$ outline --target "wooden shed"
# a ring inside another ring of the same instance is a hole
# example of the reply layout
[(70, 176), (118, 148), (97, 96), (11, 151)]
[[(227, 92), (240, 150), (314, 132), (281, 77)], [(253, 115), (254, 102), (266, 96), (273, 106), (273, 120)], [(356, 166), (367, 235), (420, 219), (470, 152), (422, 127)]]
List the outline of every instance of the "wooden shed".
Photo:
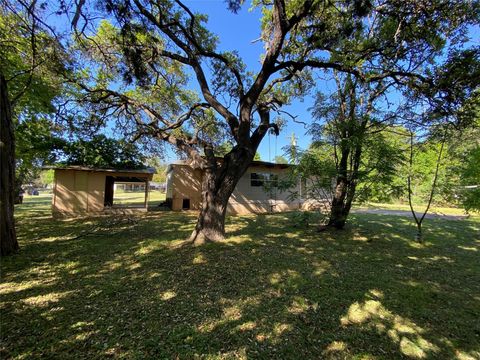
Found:
[[(148, 199), (149, 183), (152, 179), (155, 170), (151, 168), (143, 169), (103, 169), (78, 166), (53, 167), (55, 174), (52, 203), (52, 213), (54, 217), (65, 217), (91, 215), (110, 213), (131, 213), (148, 210)], [(115, 183), (145, 183), (145, 197), (143, 203), (139, 204), (135, 204), (119, 205), (115, 203), (114, 196), (114, 189)]]

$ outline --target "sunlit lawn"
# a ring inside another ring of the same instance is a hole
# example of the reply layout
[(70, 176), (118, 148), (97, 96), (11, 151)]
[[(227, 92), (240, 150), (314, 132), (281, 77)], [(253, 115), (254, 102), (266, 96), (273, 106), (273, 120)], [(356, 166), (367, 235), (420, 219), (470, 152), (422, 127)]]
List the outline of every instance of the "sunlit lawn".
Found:
[(425, 220), (425, 245), (412, 243), (415, 231), (407, 217), (358, 214), (352, 218), (346, 231), (316, 233), (314, 229), (295, 228), (291, 214), (232, 217), (228, 219), (228, 242), (195, 248), (175, 246), (194, 228), (194, 213), (153, 212), (134, 218), (101, 218), (86, 220), (54, 221), (50, 219), (49, 199), (33, 197), (16, 209), (21, 253), (1, 260), (1, 358), (27, 359), (36, 358), (77, 359), (105, 358), (152, 359), (232, 358), (271, 359), (385, 359), (403, 358), (480, 359), (480, 221), (476, 218), (460, 221)]
[[(356, 208), (365, 209), (371, 209), (394, 210), (398, 210), (410, 212), (411, 211), (408, 203), (403, 204), (397, 203), (366, 203), (357, 205)], [(429, 208), (429, 214), (446, 215), (465, 215), (465, 209), (461, 208), (439, 206), (434, 204)], [(426, 208), (426, 204), (414, 204), (414, 210), (419, 213), (423, 213)]]
[[(117, 190), (114, 194), (114, 204), (117, 205), (135, 206), (136, 205), (143, 206), (145, 199), (145, 191), (121, 191)], [(157, 190), (150, 190), (148, 197), (148, 203), (149, 207), (153, 207), (157, 206), (165, 200), (165, 194)]]

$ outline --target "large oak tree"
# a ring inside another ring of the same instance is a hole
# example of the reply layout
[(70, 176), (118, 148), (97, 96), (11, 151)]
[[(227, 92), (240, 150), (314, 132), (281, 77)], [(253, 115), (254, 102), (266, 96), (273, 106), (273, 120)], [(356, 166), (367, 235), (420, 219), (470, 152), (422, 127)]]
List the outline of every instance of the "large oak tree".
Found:
[[(228, 201), (238, 181), (252, 161), (260, 143), (270, 128), (278, 133), (278, 127), (271, 119), (271, 112), (301, 91), (306, 77), (300, 72), (308, 67), (355, 72), (350, 66), (320, 53), (318, 47), (304, 46), (304, 50), (298, 52), (306, 28), (323, 24), (332, 32), (331, 42), (363, 21), (365, 10), (362, 2), (339, 2), (335, 5), (329, 2), (315, 1), (287, 2), (280, 0), (262, 4), (266, 18), (261, 34), (265, 49), (260, 70), (256, 73), (249, 73), (236, 51), (223, 52), (216, 49), (216, 37), (207, 30), (204, 16), (195, 13), (180, 1), (103, 1), (102, 11), (106, 20), (97, 25), (93, 34), (78, 29), (88, 29), (88, 20), (76, 22), (79, 66), (89, 64), (88, 72), (72, 80), (84, 94), (83, 100), (96, 105), (97, 114), (103, 114), (102, 118), (112, 115), (122, 118), (126, 129), (132, 129), (126, 122), (134, 123), (132, 133), (133, 137), (152, 136), (167, 142), (187, 154), (193, 166), (203, 169), (202, 190), (202, 207), (191, 240), (196, 243), (222, 240), (225, 235), (225, 215)], [(215, 155), (215, 148), (226, 140), (234, 145), (220, 160)], [(76, 11), (86, 19), (93, 15), (86, 6)], [(194, 95), (188, 89), (192, 81), (196, 82), (201, 96)], [(332, 16), (345, 21), (336, 23), (331, 21)]]
[[(228, 200), (238, 181), (250, 164), (261, 141), (271, 128), (278, 133), (278, 127), (271, 118), (271, 113), (296, 96), (304, 94), (312, 83), (311, 70), (336, 71), (349, 74), (362, 83), (375, 85), (389, 80), (398, 85), (421, 89), (432, 85), (429, 62), (440, 52), (445, 42), (462, 38), (462, 24), (471, 24), (478, 14), (476, 2), (463, 3), (442, 0), (373, 2), (361, 0), (320, 1), (316, 0), (274, 1), (257, 1), (253, 4), (262, 8), (262, 27), (259, 31), (265, 50), (261, 57), (261, 68), (256, 72), (249, 72), (237, 51), (219, 51), (217, 37), (208, 30), (206, 17), (193, 11), (179, 0), (100, 0), (94, 6), (88, 1), (79, 1), (71, 16), (75, 42), (71, 47), (73, 67), (77, 75), (67, 78), (82, 94), (79, 100), (88, 104), (94, 115), (89, 119), (102, 124), (114, 117), (118, 128), (133, 139), (155, 138), (168, 143), (188, 156), (193, 166), (205, 170), (202, 182), (202, 207), (191, 240), (196, 243), (223, 240), (225, 233), (224, 224)], [(220, 160), (215, 155), (215, 149), (226, 140), (234, 145)], [(243, 1), (229, 1), (231, 9), (238, 10)]]

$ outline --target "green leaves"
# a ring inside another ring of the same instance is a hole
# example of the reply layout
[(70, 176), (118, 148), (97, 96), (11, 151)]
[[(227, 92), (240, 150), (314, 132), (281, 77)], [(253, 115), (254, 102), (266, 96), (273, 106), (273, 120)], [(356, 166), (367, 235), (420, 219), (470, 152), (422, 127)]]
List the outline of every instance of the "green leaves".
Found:
[(64, 149), (66, 156), (65, 164), (70, 165), (77, 165), (101, 168), (133, 169), (146, 167), (141, 163), (145, 160), (138, 148), (135, 144), (125, 142), (124, 140), (119, 140), (108, 138), (104, 135), (96, 135), (90, 140), (78, 140), (67, 145)]
[(28, 117), (34, 115), (52, 113), (55, 109), (53, 103), (53, 99), (61, 94), (61, 81), (53, 73), (53, 69), (60, 70), (63, 66), (61, 62), (61, 51), (56, 40), (45, 33), (32, 28), (29, 18), (24, 13), (12, 14), (8, 13), (2, 8), (0, 12), (0, 41), (2, 48), (0, 55), (0, 71), (5, 77), (9, 84), (10, 101), (14, 101), (13, 113), (16, 119)]
[(462, 187), (460, 191), (462, 202), (466, 210), (480, 211), (480, 146), (478, 145), (465, 154), (465, 160), (462, 164), (459, 170)]

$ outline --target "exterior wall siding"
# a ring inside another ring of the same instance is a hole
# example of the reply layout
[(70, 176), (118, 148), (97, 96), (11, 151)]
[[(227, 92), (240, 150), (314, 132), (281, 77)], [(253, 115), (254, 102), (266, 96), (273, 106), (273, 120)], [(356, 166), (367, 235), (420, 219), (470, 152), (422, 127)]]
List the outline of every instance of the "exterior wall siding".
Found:
[(171, 199), (172, 206), (172, 210), (182, 210), (184, 200), (188, 199), (190, 203), (190, 209), (199, 210), (201, 205), (201, 197), (202, 175), (201, 170), (193, 170), (189, 165), (173, 165), (172, 174), (172, 180), (166, 184), (172, 186), (167, 189), (167, 199)]
[(83, 215), (103, 211), (104, 203), (105, 173), (90, 173), (85, 171), (67, 170), (55, 170), (55, 187), (52, 202), (52, 212), (55, 217)]
[[(284, 191), (274, 188), (270, 191), (266, 191), (263, 186), (251, 186), (251, 173), (273, 174), (277, 175), (280, 180), (288, 175), (289, 169), (284, 168), (257, 166), (251, 166), (240, 179), (228, 203), (227, 212), (231, 214), (240, 214), (274, 212), (290, 211), (302, 208), (303, 204), (303, 200), (290, 200), (289, 198), (291, 191), (300, 192), (300, 184), (288, 190)], [(167, 182), (167, 201), (170, 199), (172, 206), (172, 210), (182, 210), (184, 199), (190, 199), (190, 209), (200, 209), (201, 203), (201, 185), (202, 175), (199, 170), (193, 170), (190, 166), (182, 164), (173, 164), (169, 173), (170, 178)]]
[(274, 186), (267, 190), (262, 186), (251, 186), (251, 173), (264, 174), (270, 174), (278, 176), (279, 181), (288, 176), (289, 168), (283, 169), (274, 167), (270, 168), (261, 166), (251, 166), (240, 179), (229, 201), (227, 212), (233, 214), (263, 213), (270, 212), (277, 212), (297, 210), (301, 207), (302, 201), (289, 199), (291, 192), (300, 190), (298, 185), (287, 190), (282, 191)]

